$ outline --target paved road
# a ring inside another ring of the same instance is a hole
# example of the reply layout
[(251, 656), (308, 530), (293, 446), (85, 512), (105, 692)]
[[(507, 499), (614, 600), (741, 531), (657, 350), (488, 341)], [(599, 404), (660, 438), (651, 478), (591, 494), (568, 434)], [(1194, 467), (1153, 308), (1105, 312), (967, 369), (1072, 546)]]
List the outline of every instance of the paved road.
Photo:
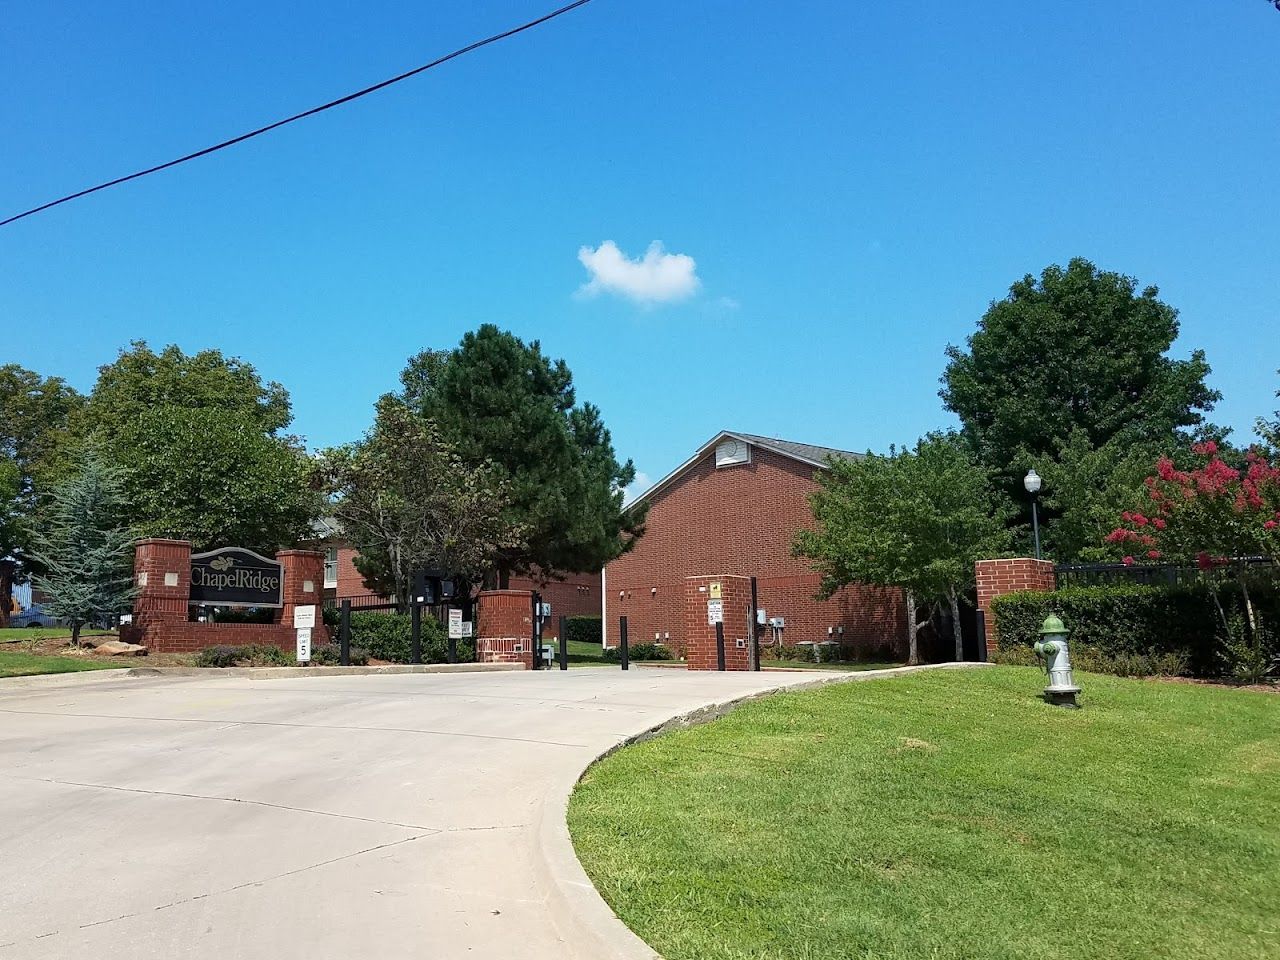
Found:
[(472, 959), (531, 960), (645, 955), (594, 895), (567, 849), (562, 804), (578, 775), (596, 755), (628, 737), (706, 704), (812, 679), (798, 674), (689, 674), (682, 671), (579, 669), (561, 672), (255, 679), (236, 677), (99, 680), (17, 688), (0, 684), (0, 960), (135, 958), (243, 960)]

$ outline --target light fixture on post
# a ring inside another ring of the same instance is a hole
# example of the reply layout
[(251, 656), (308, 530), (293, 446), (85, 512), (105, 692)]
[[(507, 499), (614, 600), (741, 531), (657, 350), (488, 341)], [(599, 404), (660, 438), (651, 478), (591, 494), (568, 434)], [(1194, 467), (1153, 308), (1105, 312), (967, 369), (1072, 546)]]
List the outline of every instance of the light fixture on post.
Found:
[(1035, 559), (1041, 560), (1041, 551), (1038, 518), (1037, 498), (1042, 485), (1042, 479), (1032, 467), (1024, 478), (1024, 487), (1031, 497)]

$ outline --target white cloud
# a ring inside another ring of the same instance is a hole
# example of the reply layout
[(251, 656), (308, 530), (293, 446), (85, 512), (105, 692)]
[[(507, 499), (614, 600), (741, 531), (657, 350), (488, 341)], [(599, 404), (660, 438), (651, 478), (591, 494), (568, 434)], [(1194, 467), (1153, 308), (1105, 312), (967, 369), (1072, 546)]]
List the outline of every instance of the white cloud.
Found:
[(624, 505), (630, 505), (639, 496), (645, 492), (652, 486), (654, 482), (650, 476), (643, 472), (637, 471), (634, 478), (633, 482), (624, 489)]
[(594, 249), (584, 245), (578, 252), (578, 258), (592, 278), (578, 290), (580, 296), (590, 297), (606, 292), (620, 295), (645, 305), (679, 301), (692, 296), (700, 286), (694, 259), (688, 255), (665, 252), (660, 242), (654, 240), (642, 258), (632, 259), (626, 256), (613, 241), (607, 240)]

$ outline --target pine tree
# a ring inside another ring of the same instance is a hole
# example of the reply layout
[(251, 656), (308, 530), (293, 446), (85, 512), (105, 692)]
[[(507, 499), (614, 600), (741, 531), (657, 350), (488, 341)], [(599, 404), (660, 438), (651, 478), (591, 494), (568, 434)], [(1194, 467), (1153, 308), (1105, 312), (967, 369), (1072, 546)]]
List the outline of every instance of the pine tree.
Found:
[(46, 571), (35, 579), (35, 586), (46, 595), (45, 608), (53, 615), (70, 623), (73, 646), (78, 646), (82, 627), (126, 610), (136, 592), (132, 582), (133, 533), (118, 522), (123, 508), (122, 476), (92, 451), (81, 456), (78, 471), (54, 490), (44, 529), (35, 534), (35, 555)]

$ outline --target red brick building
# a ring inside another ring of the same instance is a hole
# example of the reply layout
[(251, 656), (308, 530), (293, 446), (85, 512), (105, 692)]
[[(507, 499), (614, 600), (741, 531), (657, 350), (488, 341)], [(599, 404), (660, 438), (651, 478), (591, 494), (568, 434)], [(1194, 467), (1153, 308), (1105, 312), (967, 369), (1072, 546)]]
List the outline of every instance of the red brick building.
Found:
[[(769, 620), (782, 617), (781, 642), (836, 641), (843, 645), (847, 656), (868, 657), (892, 650), (900, 655), (905, 643), (905, 606), (901, 593), (893, 588), (847, 587), (825, 602), (815, 599), (821, 579), (807, 561), (790, 556), (796, 531), (813, 523), (807, 497), (816, 489), (815, 475), (825, 468), (829, 458), (857, 459), (858, 453), (726, 431), (709, 440), (687, 461), (639, 497), (650, 506), (645, 533), (632, 552), (607, 565), (604, 575), (604, 613), (606, 645), (618, 643), (618, 616), (627, 615), (630, 643), (660, 641), (681, 649), (685, 640), (685, 578), (697, 576), (756, 576), (759, 604)], [(776, 634), (768, 625), (761, 630), (761, 644), (769, 643)]]

